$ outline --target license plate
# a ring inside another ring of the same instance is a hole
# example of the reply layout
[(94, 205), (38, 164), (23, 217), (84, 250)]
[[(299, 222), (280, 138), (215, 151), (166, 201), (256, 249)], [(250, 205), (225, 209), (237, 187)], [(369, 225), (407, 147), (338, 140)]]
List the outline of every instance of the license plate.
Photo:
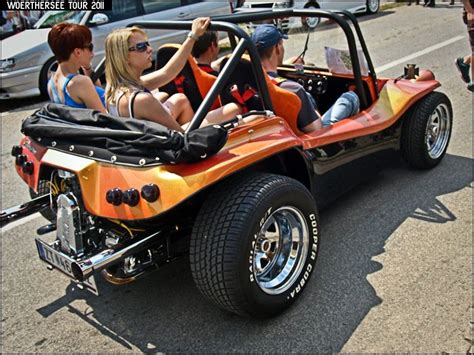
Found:
[(94, 294), (98, 295), (98, 293), (94, 277), (93, 275), (86, 280), (82, 282), (79, 281), (73, 276), (71, 264), (76, 261), (63, 254), (59, 252), (40, 239), (36, 238), (35, 240), (38, 252), (40, 259), (50, 265), (59, 270), (71, 278), (75, 282), (83, 286)]

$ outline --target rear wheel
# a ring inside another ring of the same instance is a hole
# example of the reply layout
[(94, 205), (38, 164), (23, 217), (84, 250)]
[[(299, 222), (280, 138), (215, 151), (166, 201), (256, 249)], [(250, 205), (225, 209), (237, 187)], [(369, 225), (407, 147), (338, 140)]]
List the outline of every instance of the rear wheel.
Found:
[(439, 163), (446, 153), (450, 138), (452, 127), (452, 109), (451, 104), (448, 98), (445, 94), (437, 92), (432, 92), (422, 99), (413, 107), (409, 111), (406, 115), (403, 125), (401, 141), (401, 151), (404, 158), (411, 166), (422, 169), (430, 168), (435, 166)]
[(196, 220), (191, 239), (190, 250), (190, 261), (193, 278), (199, 290), (208, 298), (223, 309), (242, 315), (261, 317), (271, 316), (280, 312), (292, 304), (300, 294), (314, 270), (318, 249), (319, 223), (316, 205), (310, 192), (300, 182), (284, 176), (265, 174), (257, 174), (229, 180), (213, 192), (201, 209)]
[[(41, 179), (38, 181), (38, 185), (37, 192), (30, 188), (29, 190), (30, 196), (33, 199), (50, 193), (49, 181), (47, 180)], [(47, 208), (40, 211), (40, 214), (49, 221), (51, 222), (55, 222), (56, 220), (56, 211), (55, 211), (51, 208)]]

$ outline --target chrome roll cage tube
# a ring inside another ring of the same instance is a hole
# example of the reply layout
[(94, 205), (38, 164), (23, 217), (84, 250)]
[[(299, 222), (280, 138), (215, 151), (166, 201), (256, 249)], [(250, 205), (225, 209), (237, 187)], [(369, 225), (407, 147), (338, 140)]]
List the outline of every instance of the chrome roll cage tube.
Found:
[[(208, 30), (228, 32), (231, 44), (234, 48), (233, 54), (227, 62), (216, 81), (212, 86), (209, 93), (201, 104), (187, 129), (186, 133), (199, 127), (210, 108), (235, 68), (243, 53), (247, 51), (253, 64), (252, 66), (261, 98), (264, 110), (274, 111), (273, 109), (259, 55), (255, 46), (247, 33), (237, 26), (238, 23), (250, 22), (287, 17), (299, 17), (310, 16), (331, 19), (341, 27), (347, 39), (354, 75), (357, 92), (362, 107), (367, 107), (368, 102), (362, 79), (355, 37), (352, 29), (345, 18), (351, 20), (369, 67), (369, 73), (378, 94), (376, 74), (361, 31), (355, 16), (347, 11), (303, 10), (284, 9), (282, 10), (264, 11), (248, 14), (244, 13), (213, 17)], [(158, 29), (191, 30), (192, 21), (141, 21), (130, 24), (126, 27), (138, 26), (146, 29)], [(105, 69), (105, 59), (97, 66), (93, 79), (101, 76)]]
[[(226, 32), (230, 35), (233, 35), (240, 39), (231, 56), (220, 73), (218, 78), (214, 83), (195, 114), (185, 133), (192, 131), (200, 126), (213, 103), (219, 94), (223, 89), (225, 84), (234, 70), (243, 54), (247, 51), (253, 64), (252, 66), (262, 101), (265, 110), (273, 111), (273, 108), (268, 90), (265, 83), (265, 78), (257, 50), (247, 33), (233, 23), (223, 22), (217, 21), (213, 19), (208, 30)], [(137, 26), (147, 29), (160, 29), (191, 30), (192, 21), (144, 21), (130, 24), (126, 27)]]
[(315, 9), (296, 10), (290, 9), (265, 11), (249, 14), (243, 13), (214, 17), (211, 21), (224, 21), (232, 23), (239, 23), (257, 21), (289, 17), (301, 17), (310, 16), (330, 19), (337, 23), (343, 30), (347, 40), (358, 93), (362, 108), (366, 107), (368, 102), (363, 85), (359, 60), (357, 53), (357, 47), (354, 34), (350, 26), (344, 18), (345, 16), (353, 25), (360, 45), (368, 64), (369, 74), (373, 82), (377, 95), (379, 94), (375, 70), (370, 56), (361, 30), (355, 15), (346, 10), (330, 11)]

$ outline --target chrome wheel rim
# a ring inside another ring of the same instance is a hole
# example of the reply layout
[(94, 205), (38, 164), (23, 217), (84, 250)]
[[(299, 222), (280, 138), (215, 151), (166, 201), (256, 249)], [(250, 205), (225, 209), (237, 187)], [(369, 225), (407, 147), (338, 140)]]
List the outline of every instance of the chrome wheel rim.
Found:
[(379, 0), (368, 0), (368, 6), (371, 12), (376, 12), (378, 10), (379, 6)]
[[(316, 17), (302, 17), (302, 23), (307, 27), (310, 29), (315, 29), (318, 25), (320, 21), (320, 18)], [(313, 7), (312, 9), (314, 9)]]
[(425, 132), (425, 142), (429, 156), (433, 159), (438, 159), (444, 152), (447, 146), (449, 140), (451, 128), (451, 115), (449, 109), (446, 104), (439, 104), (431, 114), (428, 120)]
[(264, 222), (258, 234), (253, 247), (253, 255), (252, 270), (257, 284), (265, 293), (273, 295), (281, 294), (289, 289), (295, 282), (302, 270), (308, 253), (309, 245), (309, 229), (304, 216), (301, 211), (293, 207), (286, 206), (280, 208), (271, 214)]

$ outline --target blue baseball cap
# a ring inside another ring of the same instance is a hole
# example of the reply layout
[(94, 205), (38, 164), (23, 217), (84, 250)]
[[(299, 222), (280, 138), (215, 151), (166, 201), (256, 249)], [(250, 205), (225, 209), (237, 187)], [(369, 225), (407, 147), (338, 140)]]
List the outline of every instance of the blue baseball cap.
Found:
[(256, 46), (258, 51), (265, 50), (263, 49), (269, 48), (278, 44), (280, 40), (284, 39), (288, 39), (288, 36), (282, 32), (275, 26), (271, 24), (263, 24), (255, 27), (255, 29), (251, 36), (252, 40)]

